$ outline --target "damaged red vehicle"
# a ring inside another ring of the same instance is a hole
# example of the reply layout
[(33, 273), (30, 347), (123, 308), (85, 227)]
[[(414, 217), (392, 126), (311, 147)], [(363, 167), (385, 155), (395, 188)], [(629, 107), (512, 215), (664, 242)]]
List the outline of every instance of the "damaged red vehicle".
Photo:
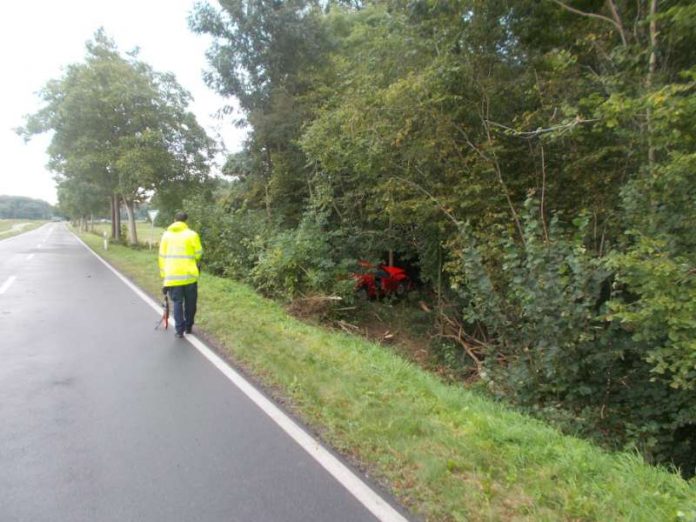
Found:
[(361, 260), (358, 263), (364, 272), (351, 274), (355, 281), (355, 291), (360, 297), (367, 298), (378, 298), (393, 295), (400, 297), (406, 294), (413, 286), (412, 281), (404, 269), (398, 267), (386, 265), (382, 263), (376, 266), (367, 261)]

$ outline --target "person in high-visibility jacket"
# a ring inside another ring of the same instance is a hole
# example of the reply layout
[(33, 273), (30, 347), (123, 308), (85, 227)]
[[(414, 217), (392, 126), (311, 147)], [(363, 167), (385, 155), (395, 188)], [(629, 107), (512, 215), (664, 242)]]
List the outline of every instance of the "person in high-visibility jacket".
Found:
[(175, 336), (182, 338), (184, 333), (191, 333), (196, 312), (200, 261), (202, 256), (202, 248), (199, 236), (196, 232), (190, 229), (186, 223), (188, 217), (185, 212), (178, 212), (175, 217), (175, 222), (170, 225), (164, 233), (160, 242), (158, 263), (161, 276), (163, 280), (163, 293), (169, 295), (173, 303), (173, 309), (176, 326)]

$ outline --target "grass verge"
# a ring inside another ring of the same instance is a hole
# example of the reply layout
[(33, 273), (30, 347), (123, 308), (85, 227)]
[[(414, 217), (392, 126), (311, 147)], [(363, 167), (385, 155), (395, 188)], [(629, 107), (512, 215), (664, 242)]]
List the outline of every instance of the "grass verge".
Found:
[[(198, 326), (233, 360), (255, 375), (266, 386), (287, 397), (289, 406), (330, 445), (359, 463), (384, 484), (412, 511), (431, 521), (618, 521), (696, 521), (696, 486), (661, 468), (647, 466), (636, 455), (606, 452), (585, 441), (562, 435), (543, 423), (517, 413), (478, 394), (445, 383), (403, 359), (363, 339), (305, 324), (287, 315), (280, 305), (259, 296), (250, 288), (230, 280), (203, 274), (200, 283)], [(93, 235), (83, 235), (85, 241), (148, 292), (157, 296), (160, 286), (154, 252), (113, 245), (104, 253), (100, 239)]]

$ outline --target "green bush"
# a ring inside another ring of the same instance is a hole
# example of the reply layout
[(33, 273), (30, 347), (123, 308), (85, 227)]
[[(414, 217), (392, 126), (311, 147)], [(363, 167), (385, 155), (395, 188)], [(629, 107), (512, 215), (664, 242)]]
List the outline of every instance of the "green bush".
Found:
[(202, 199), (195, 199), (187, 202), (186, 208), (189, 214), (189, 221), (192, 227), (199, 232), (205, 253), (204, 262), (206, 270), (216, 274), (230, 277), (242, 281), (250, 281), (250, 273), (259, 260), (266, 247), (267, 237), (273, 232), (273, 228), (262, 211), (248, 209), (244, 207), (236, 209), (226, 209), (222, 204), (211, 204)]
[(588, 253), (581, 242), (586, 220), (577, 219), (575, 233), (569, 239), (557, 219), (551, 220), (547, 238), (538, 219), (538, 206), (529, 199), (524, 220), (525, 244), (521, 246), (510, 239), (502, 240), (498, 246), (499, 259), (486, 261), (468, 231), (464, 232), (459, 266), (450, 265), (455, 283), (465, 304), (463, 312), (466, 323), (484, 323), (491, 340), (483, 377), (502, 394), (510, 393), (524, 402), (555, 400), (577, 393), (591, 394), (591, 390), (577, 390), (571, 385), (588, 376), (587, 356), (599, 339), (606, 335), (599, 308), (602, 286), (610, 274), (602, 266), (600, 260)]
[(269, 295), (280, 296), (290, 299), (300, 294), (324, 293), (336, 290), (341, 274), (345, 273), (344, 267), (334, 259), (334, 251), (332, 240), (335, 234), (327, 230), (324, 213), (308, 210), (297, 228), (276, 232), (268, 241), (255, 266), (251, 269), (250, 276), (256, 288)]
[(612, 317), (626, 328), (635, 342), (646, 345), (646, 358), (657, 374), (668, 376), (672, 387), (688, 390), (696, 390), (696, 270), (686, 258), (671, 255), (666, 246), (666, 241), (641, 237), (635, 246), (626, 253), (615, 255), (611, 260), (611, 265), (617, 272), (617, 282), (620, 288), (625, 288), (623, 299), (616, 299), (611, 303)]
[[(482, 377), (492, 392), (558, 424), (569, 431), (591, 437), (613, 447), (636, 447), (648, 460), (679, 465), (686, 475), (694, 474), (695, 465), (696, 405), (687, 390), (676, 389), (660, 372), (674, 359), (676, 343), (692, 341), (693, 300), (683, 295), (676, 299), (680, 286), (677, 280), (667, 280), (680, 271), (654, 266), (659, 260), (645, 260), (629, 270), (625, 262), (634, 258), (623, 258), (624, 271), (619, 273), (619, 280), (630, 284), (634, 291), (641, 291), (640, 281), (629, 276), (642, 274), (646, 281), (664, 288), (639, 306), (612, 301), (613, 315), (607, 315), (611, 280), (619, 258), (610, 261), (592, 255), (584, 248), (582, 240), (587, 222), (583, 217), (575, 220), (574, 227), (564, 230), (556, 218), (551, 221), (546, 238), (535, 201), (529, 200), (524, 218), (525, 243), (523, 247), (510, 240), (500, 241), (498, 260), (485, 259), (467, 229), (461, 235), (460, 264), (449, 266), (463, 302), (463, 315), (468, 324), (483, 325), (488, 334), (488, 344)], [(644, 342), (657, 337), (669, 343), (670, 348), (659, 351)], [(641, 323), (628, 330), (620, 321), (630, 319)], [(679, 335), (668, 335), (667, 324), (679, 330)], [(680, 290), (688, 295), (694, 291), (682, 282)], [(672, 323), (664, 316), (675, 311)], [(667, 295), (675, 298), (664, 308)], [(653, 273), (661, 269), (663, 277)]]
[(345, 277), (348, 272), (347, 262), (340, 262), (341, 249), (335, 247), (336, 243), (341, 243), (340, 232), (329, 231), (326, 215), (322, 210), (312, 207), (306, 210), (300, 223), (296, 228), (285, 229), (270, 222), (264, 210), (250, 209), (243, 205), (237, 208), (227, 208), (222, 201), (212, 204), (203, 198), (196, 198), (186, 203), (190, 225), (200, 233), (204, 249), (204, 267), (210, 272), (250, 283), (266, 295), (290, 299), (302, 294), (336, 293), (344, 297), (352, 294), (353, 282)]

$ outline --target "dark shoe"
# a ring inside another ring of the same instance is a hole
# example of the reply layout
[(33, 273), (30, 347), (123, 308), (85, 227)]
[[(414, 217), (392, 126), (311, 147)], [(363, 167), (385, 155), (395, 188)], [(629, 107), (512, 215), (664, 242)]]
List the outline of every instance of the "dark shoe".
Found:
[(184, 334), (182, 333), (176, 332), (175, 335), (176, 338), (183, 338), (184, 336)]
[(185, 329), (185, 333), (187, 334), (191, 334), (192, 332), (192, 327), (189, 327)]

